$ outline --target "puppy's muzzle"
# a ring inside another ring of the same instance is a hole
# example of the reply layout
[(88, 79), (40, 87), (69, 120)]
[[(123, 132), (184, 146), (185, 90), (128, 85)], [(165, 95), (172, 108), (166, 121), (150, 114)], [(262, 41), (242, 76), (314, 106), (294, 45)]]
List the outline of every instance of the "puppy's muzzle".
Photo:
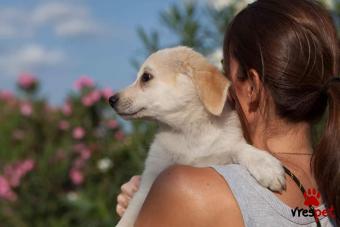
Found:
[(111, 107), (115, 109), (117, 104), (119, 100), (119, 94), (118, 93), (114, 95), (109, 98), (109, 102), (111, 106)]

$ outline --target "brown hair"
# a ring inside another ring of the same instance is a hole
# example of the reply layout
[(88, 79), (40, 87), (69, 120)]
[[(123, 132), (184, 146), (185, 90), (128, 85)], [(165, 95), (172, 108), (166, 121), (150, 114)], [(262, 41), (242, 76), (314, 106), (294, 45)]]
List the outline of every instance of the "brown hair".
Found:
[(278, 116), (290, 122), (307, 122), (311, 124), (319, 121), (328, 107), (328, 117), (321, 140), (314, 152), (312, 166), (319, 189), (322, 194), (327, 206), (333, 206), (336, 213), (336, 222), (340, 226), (340, 82), (326, 83), (329, 79), (339, 75), (339, 43), (336, 33), (335, 26), (328, 12), (318, 2), (310, 0), (259, 0), (245, 7), (231, 22), (225, 35), (223, 51), (224, 55), (224, 69), (227, 74), (231, 55), (239, 62), (241, 72), (236, 76), (240, 80), (247, 80), (249, 69), (255, 69), (261, 76), (261, 80), (265, 90), (269, 92), (274, 103), (274, 108)]

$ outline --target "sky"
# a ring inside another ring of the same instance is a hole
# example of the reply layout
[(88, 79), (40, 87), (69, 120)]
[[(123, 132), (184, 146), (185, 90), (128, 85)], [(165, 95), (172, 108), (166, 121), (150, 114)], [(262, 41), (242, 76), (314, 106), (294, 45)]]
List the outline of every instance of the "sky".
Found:
[(20, 73), (27, 72), (37, 76), (41, 83), (41, 95), (46, 96), (53, 104), (61, 104), (67, 94), (73, 87), (74, 81), (84, 74), (93, 78), (100, 87), (109, 87), (114, 90), (118, 90), (133, 82), (136, 75), (136, 69), (131, 66), (130, 59), (136, 56), (141, 57), (142, 45), (135, 30), (140, 25), (148, 31), (160, 28), (163, 42), (170, 41), (175, 38), (167, 31), (163, 29), (159, 20), (159, 12), (166, 9), (174, 3), (180, 3), (180, 0), (91, 0), (0, 0), (0, 90), (10, 90), (15, 91), (15, 83)]
[[(179, 4), (185, 1), (199, 1), (200, 4), (205, 3), (211, 4), (218, 9), (227, 5), (232, 1), (242, 1), (240, 0), (0, 0), (0, 90), (10, 90), (15, 91), (17, 76), (24, 72), (34, 74), (41, 82), (40, 94), (45, 97), (53, 104), (61, 104), (67, 95), (73, 88), (74, 81), (84, 75), (90, 76), (101, 87), (109, 87), (116, 91), (128, 85), (134, 81), (137, 72), (131, 63), (131, 59), (137, 57), (146, 57), (142, 55), (143, 46), (136, 33), (137, 26), (142, 26), (147, 32), (156, 29), (160, 31), (161, 41), (165, 43), (173, 43), (175, 36), (165, 29), (160, 21), (159, 12), (166, 10), (173, 4)], [(246, 3), (254, 0), (241, 0)]]

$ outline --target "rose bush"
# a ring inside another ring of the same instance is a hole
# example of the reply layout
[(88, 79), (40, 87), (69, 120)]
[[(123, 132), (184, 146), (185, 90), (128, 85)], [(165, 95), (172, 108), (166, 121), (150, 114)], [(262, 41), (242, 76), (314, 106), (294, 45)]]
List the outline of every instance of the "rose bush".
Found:
[(52, 106), (42, 97), (38, 97), (39, 80), (33, 75), (27, 73), (20, 76), (17, 82), (18, 88), (17, 94), (4, 90), (0, 92), (0, 226), (113, 226), (117, 219), (115, 212), (115, 205), (116, 197), (122, 183), (141, 171), (147, 148), (156, 126), (139, 122), (129, 124), (118, 119), (114, 112), (109, 106), (107, 100), (114, 92), (108, 88), (100, 89), (89, 76), (82, 77), (74, 83), (75, 90), (71, 92), (61, 106)]

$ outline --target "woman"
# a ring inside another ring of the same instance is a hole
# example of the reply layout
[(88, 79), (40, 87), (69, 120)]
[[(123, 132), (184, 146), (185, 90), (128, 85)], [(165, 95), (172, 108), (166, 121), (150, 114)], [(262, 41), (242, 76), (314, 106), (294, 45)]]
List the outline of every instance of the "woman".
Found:
[[(340, 225), (340, 106), (339, 45), (335, 27), (328, 13), (316, 2), (309, 0), (258, 0), (245, 8), (233, 19), (225, 35), (223, 52), (224, 58), (224, 70), (232, 85), (229, 91), (229, 102), (234, 104), (242, 120), (246, 137), (253, 146), (267, 151), (279, 159), (287, 169), (287, 188), (281, 193), (275, 193), (259, 185), (241, 165), (212, 166), (204, 168), (177, 165), (169, 167), (159, 175), (152, 187), (134, 226), (215, 226), (318, 226)], [(122, 192), (118, 198), (117, 212), (121, 215), (128, 203), (129, 198), (133, 195), (133, 187), (138, 188), (138, 178), (134, 177), (130, 183), (123, 185)], [(319, 120), (323, 114), (327, 114), (325, 129), (319, 144), (313, 149), (311, 138), (311, 125)]]

